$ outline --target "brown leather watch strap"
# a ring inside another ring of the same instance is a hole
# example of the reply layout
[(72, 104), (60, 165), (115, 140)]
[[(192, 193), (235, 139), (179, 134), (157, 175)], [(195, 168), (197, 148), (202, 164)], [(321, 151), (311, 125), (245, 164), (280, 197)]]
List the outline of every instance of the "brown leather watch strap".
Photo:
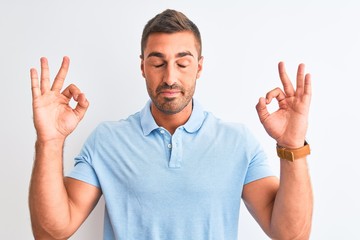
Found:
[(288, 160), (289, 161), (293, 161), (297, 159), (302, 158), (310, 154), (310, 148), (309, 144), (305, 141), (304, 146), (296, 149), (290, 149), (282, 147), (278, 145), (277, 144), (276, 150), (277, 148), (277, 155), (282, 159)]

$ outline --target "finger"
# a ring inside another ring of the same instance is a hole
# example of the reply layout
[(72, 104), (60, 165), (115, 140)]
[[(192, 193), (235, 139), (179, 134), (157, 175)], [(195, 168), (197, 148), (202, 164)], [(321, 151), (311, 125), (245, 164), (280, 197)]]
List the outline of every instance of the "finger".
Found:
[(32, 98), (34, 99), (39, 96), (41, 96), (41, 93), (39, 83), (38, 74), (35, 68), (31, 68), (30, 71), (31, 82), (32, 94)]
[(278, 68), (280, 79), (282, 83), (284, 90), (285, 94), (288, 96), (293, 96), (295, 93), (295, 91), (291, 82), (287, 74), (285, 69), (285, 65), (284, 62), (279, 62), (278, 67)]
[(276, 88), (266, 94), (266, 104), (272, 103), (271, 102), (273, 98), (276, 98), (278, 102), (280, 102), (286, 98), (286, 96), (284, 92), (279, 88)]
[(78, 96), (81, 92), (79, 88), (78, 88), (73, 84), (71, 84), (67, 87), (66, 87), (62, 93), (62, 94), (70, 100), (72, 97), (76, 101), (78, 100)]
[(50, 90), (50, 76), (49, 71), (48, 62), (47, 58), (43, 57), (40, 59), (41, 65), (41, 79), (40, 86), (41, 92), (42, 94)]
[(301, 64), (299, 64), (297, 72), (297, 77), (296, 84), (297, 82), (296, 91), (296, 95), (301, 96), (303, 94), (304, 90), (304, 78), (305, 66), (302, 62)]
[(75, 113), (79, 119), (80, 121), (83, 118), (89, 105), (89, 103), (86, 98), (85, 95), (86, 94), (80, 93), (78, 96), (77, 100), (78, 102), (74, 110)]
[(311, 96), (312, 94), (311, 80), (311, 76), (309, 73), (305, 75), (304, 91), (304, 94), (307, 95)]
[(73, 84), (70, 85), (61, 93), (65, 96), (70, 100), (72, 97), (76, 102), (77, 100), (77, 104), (74, 110), (74, 112), (80, 120), (82, 119), (89, 105), (89, 103), (83, 93), (82, 94), (79, 88), (78, 88)]
[(261, 97), (263, 98), (260, 98), (258, 104), (256, 105), (256, 109), (261, 123), (263, 123), (270, 114), (269, 113), (267, 109), (266, 102), (265, 98)]
[(61, 66), (56, 76), (53, 84), (51, 90), (59, 92), (62, 88), (68, 71), (70, 60), (66, 55), (63, 59)]

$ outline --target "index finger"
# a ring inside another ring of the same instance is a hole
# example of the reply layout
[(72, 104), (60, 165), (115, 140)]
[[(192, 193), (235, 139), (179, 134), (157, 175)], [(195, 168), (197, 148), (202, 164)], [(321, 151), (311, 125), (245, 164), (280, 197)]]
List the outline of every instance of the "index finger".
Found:
[(284, 88), (284, 91), (287, 96), (292, 96), (296, 93), (295, 92), (294, 88), (287, 74), (285, 69), (285, 65), (284, 62), (279, 62), (278, 67), (278, 68), (280, 79)]
[(51, 90), (60, 92), (61, 88), (62, 90), (63, 84), (64, 82), (68, 71), (70, 59), (66, 56), (64, 56), (63, 59), (61, 66), (56, 76), (53, 84)]

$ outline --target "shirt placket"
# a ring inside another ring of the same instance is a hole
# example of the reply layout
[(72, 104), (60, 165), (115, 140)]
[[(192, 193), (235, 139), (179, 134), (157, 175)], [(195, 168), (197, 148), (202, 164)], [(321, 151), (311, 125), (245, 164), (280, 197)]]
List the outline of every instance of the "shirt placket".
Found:
[(168, 163), (169, 168), (180, 168), (182, 164), (182, 157), (183, 153), (182, 148), (182, 137), (183, 127), (179, 127), (171, 137), (170, 133), (166, 130), (160, 127), (160, 133), (163, 137), (163, 139), (166, 151), (167, 151)]

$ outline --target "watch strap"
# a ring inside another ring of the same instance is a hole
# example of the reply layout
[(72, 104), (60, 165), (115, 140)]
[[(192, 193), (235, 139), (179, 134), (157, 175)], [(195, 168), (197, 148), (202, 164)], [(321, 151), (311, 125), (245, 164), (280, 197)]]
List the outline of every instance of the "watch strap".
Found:
[(284, 159), (289, 161), (293, 161), (297, 159), (302, 158), (310, 154), (310, 146), (305, 140), (304, 145), (304, 146), (299, 148), (293, 149), (286, 148), (281, 146), (277, 145), (276, 150), (277, 148), (277, 155), (280, 157), (278, 158)]

